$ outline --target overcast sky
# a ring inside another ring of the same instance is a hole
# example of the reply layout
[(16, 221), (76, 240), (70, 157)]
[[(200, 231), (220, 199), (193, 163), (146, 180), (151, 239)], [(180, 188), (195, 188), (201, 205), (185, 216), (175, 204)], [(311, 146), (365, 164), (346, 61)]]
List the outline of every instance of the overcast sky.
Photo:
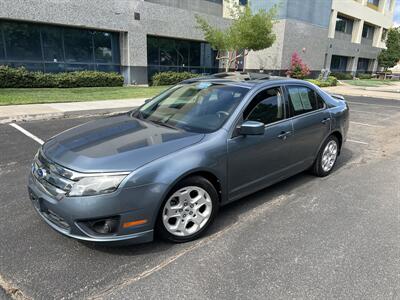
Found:
[(399, 26), (400, 26), (400, 0), (397, 0), (396, 3), (395, 11), (394, 22), (396, 27)]

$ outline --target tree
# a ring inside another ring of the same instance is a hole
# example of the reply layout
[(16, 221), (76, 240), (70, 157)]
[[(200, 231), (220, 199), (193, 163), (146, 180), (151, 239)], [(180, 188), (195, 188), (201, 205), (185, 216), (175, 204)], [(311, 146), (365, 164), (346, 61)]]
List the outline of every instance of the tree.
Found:
[(291, 62), (290, 69), (285, 73), (288, 75), (294, 78), (302, 79), (306, 77), (306, 76), (310, 74), (310, 70), (308, 66), (304, 63), (303, 62), (301, 58), (297, 52), (294, 52), (291, 57)]
[(276, 14), (276, 5), (268, 11), (263, 10), (253, 13), (248, 3), (245, 7), (236, 4), (232, 5), (231, 14), (233, 18), (231, 25), (224, 30), (212, 26), (202, 17), (196, 15), (196, 19), (200, 29), (203, 31), (205, 40), (209, 43), (214, 50), (218, 50), (216, 59), (224, 62), (225, 70), (228, 72), (231, 66), (238, 58), (247, 56), (250, 51), (256, 51), (268, 48), (275, 42), (276, 36), (273, 31), (274, 18)]
[(398, 28), (393, 28), (388, 31), (387, 39), (386, 41), (386, 45), (387, 49), (382, 50), (378, 57), (378, 62), (380, 66), (384, 68), (385, 78), (386, 80), (386, 74), (389, 68), (393, 67), (399, 62), (400, 58), (400, 27), (396, 27)]

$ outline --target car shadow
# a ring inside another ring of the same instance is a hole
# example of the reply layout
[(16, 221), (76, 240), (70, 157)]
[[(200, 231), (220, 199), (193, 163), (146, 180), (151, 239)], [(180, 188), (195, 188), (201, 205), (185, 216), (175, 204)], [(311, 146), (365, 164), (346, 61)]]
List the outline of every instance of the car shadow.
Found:
[[(320, 180), (320, 178), (314, 176), (307, 170), (292, 177), (261, 190), (250, 195), (221, 207), (218, 215), (214, 223), (206, 233), (200, 240), (210, 238), (238, 222), (240, 222), (240, 217), (257, 208), (271, 201), (281, 195), (286, 195), (290, 194), (299, 187), (316, 180)], [(143, 244), (119, 246), (101, 245), (93, 243), (83, 242), (79, 242), (91, 249), (113, 255), (134, 256), (147, 255), (153, 253), (161, 253), (174, 247), (178, 248), (179, 244), (172, 243), (161, 240), (156, 236), (154, 241), (149, 243)], [(341, 168), (345, 167), (347, 163), (353, 159), (353, 151), (347, 148), (343, 148), (332, 175), (339, 171)], [(188, 247), (200, 241), (198, 240), (190, 242), (183, 244)]]

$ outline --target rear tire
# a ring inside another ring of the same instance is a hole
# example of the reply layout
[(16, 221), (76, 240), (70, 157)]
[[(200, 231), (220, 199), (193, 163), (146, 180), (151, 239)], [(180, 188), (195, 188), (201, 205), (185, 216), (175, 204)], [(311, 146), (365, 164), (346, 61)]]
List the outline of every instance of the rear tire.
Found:
[(214, 186), (205, 178), (198, 176), (193, 176), (185, 179), (178, 183), (170, 192), (162, 204), (158, 217), (156, 227), (156, 231), (163, 239), (177, 243), (181, 243), (191, 241), (198, 238), (208, 229), (215, 218), (219, 207), (219, 199), (218, 194)]
[(339, 152), (339, 141), (334, 135), (330, 135), (323, 144), (313, 165), (312, 170), (313, 174), (319, 177), (325, 177), (331, 173), (336, 163)]

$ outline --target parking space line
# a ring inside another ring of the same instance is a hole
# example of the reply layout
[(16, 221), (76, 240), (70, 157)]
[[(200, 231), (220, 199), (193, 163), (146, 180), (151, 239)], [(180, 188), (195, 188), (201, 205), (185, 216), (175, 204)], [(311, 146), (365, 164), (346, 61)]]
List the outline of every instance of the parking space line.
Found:
[[(400, 106), (387, 105), (383, 105), (377, 104), (367, 103), (355, 102), (347, 101), (347, 103), (352, 104), (359, 105), (363, 105), (379, 107), (388, 108), (395, 108), (400, 109)], [(395, 101), (397, 100), (392, 100)], [(351, 107), (350, 110), (351, 112)]]
[(351, 112), (361, 113), (370, 114), (378, 115), (386, 117), (391, 117), (392, 115), (380, 113), (367, 111), (355, 110), (352, 109)]
[(350, 123), (357, 125), (365, 126), (369, 127), (382, 128), (385, 126), (375, 125), (364, 123), (357, 122), (353, 121), (350, 121)]
[(350, 142), (364, 145), (368, 145), (368, 143), (360, 141), (349, 139), (347, 139), (346, 142)]
[(41, 145), (44, 144), (44, 141), (34, 135), (17, 124), (15, 123), (10, 123), (9, 125), (13, 127), (25, 135), (29, 137), (34, 140)]

